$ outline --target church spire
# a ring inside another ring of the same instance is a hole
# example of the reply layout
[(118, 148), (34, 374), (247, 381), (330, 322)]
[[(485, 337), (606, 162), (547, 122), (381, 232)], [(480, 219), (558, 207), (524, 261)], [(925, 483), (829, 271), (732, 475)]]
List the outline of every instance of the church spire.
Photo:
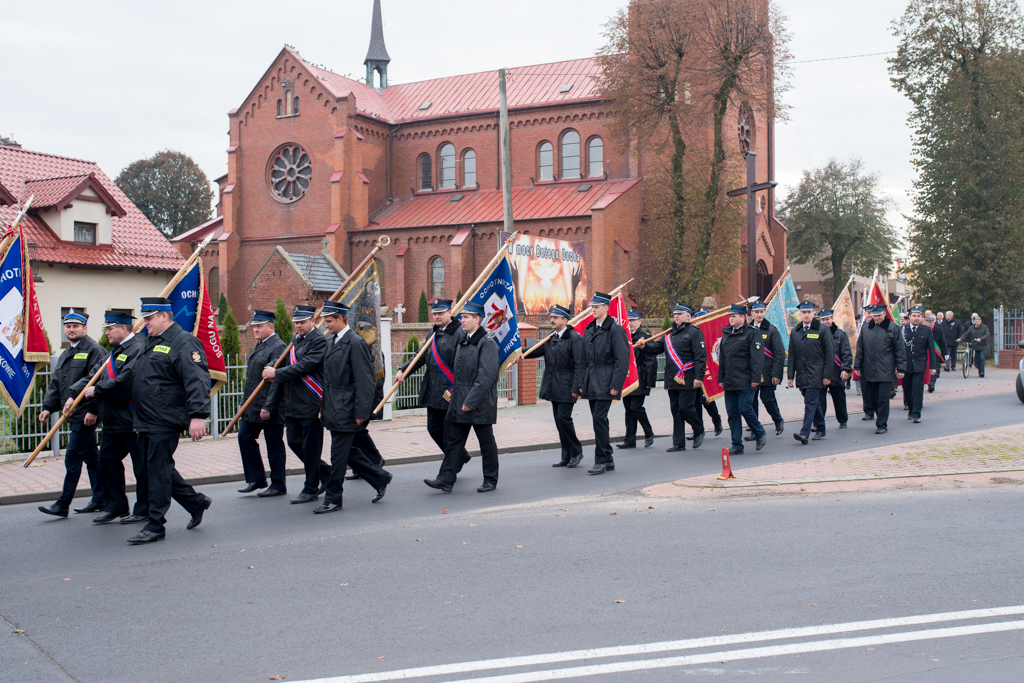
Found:
[(366, 68), (366, 81), (369, 86), (374, 86), (374, 71), (380, 75), (380, 89), (387, 88), (387, 67), (390, 61), (384, 40), (382, 16), (380, 0), (374, 0), (370, 43), (364, 64)]

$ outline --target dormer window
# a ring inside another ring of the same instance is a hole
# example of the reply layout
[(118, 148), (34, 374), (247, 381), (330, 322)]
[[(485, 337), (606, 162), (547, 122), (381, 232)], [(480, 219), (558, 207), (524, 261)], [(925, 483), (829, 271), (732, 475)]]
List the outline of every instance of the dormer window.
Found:
[(97, 224), (93, 223), (89, 223), (74, 221), (74, 242), (88, 244), (92, 245), (96, 244)]

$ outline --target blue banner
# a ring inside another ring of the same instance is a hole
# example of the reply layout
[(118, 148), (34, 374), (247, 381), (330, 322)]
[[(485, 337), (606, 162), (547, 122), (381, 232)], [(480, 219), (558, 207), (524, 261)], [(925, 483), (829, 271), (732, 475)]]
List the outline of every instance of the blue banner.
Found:
[(196, 262), (177, 284), (167, 297), (172, 303), (173, 320), (185, 331), (194, 335), (198, 318), (201, 300), (202, 268), (201, 261), (197, 260)]
[(484, 313), (482, 324), (488, 334), (499, 346), (500, 371), (502, 371), (522, 353), (520, 335), (516, 314), (516, 296), (507, 254), (497, 262), (482, 285), (468, 300), (483, 307)]
[(19, 232), (10, 244), (0, 263), (0, 390), (4, 399), (19, 417), (30, 396), (34, 383), (36, 363), (24, 361), (24, 340), (26, 332), (23, 261), (23, 240)]
[(798, 306), (799, 299), (790, 275), (787, 271), (766, 304), (766, 317), (772, 325), (778, 328), (783, 339), (785, 349), (788, 355), (789, 337), (790, 333), (799, 320)]
[(767, 303), (765, 314), (767, 320), (780, 331), (786, 352), (788, 353), (789, 337), (788, 329), (786, 323), (786, 314), (782, 304), (781, 297), (775, 295)]

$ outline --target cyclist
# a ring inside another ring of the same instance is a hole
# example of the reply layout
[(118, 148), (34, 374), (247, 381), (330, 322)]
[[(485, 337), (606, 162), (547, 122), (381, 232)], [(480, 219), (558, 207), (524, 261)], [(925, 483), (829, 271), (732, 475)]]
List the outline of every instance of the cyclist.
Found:
[(985, 378), (985, 357), (987, 349), (987, 342), (989, 335), (989, 331), (986, 325), (982, 321), (980, 316), (976, 313), (972, 313), (971, 318), (972, 323), (967, 329), (961, 337), (957, 339), (958, 343), (964, 342), (974, 351), (976, 368), (977, 367), (980, 378)]

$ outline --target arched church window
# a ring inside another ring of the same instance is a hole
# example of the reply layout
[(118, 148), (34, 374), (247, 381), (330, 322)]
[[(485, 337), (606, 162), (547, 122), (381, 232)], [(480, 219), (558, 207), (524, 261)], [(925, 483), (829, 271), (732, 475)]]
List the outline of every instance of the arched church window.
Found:
[(453, 189), (456, 185), (456, 171), (455, 167), (456, 151), (454, 145), (446, 142), (439, 150), (439, 185), (440, 189)]
[(578, 132), (571, 130), (563, 134), (561, 141), (561, 179), (578, 179), (580, 176), (580, 137)]
[(476, 173), (476, 154), (474, 150), (470, 149), (463, 152), (463, 187), (473, 187), (477, 184)]
[(280, 117), (283, 115), (283, 100), (279, 99), (277, 101), (277, 116)]
[(220, 289), (219, 286), (219, 267), (214, 267), (210, 269), (208, 277), (208, 290), (211, 301), (215, 302), (219, 300)]
[(540, 144), (538, 151), (538, 177), (540, 181), (548, 181), (553, 180), (554, 176), (553, 151), (553, 145), (549, 142), (545, 141)]
[(301, 101), (296, 96), (293, 100), (293, 114), (297, 116), (300, 114), (299, 102)]
[(603, 176), (604, 172), (603, 145), (603, 140), (599, 137), (594, 137), (587, 143), (588, 153), (588, 177), (594, 178)]
[(310, 184), (312, 173), (311, 156), (299, 145), (288, 143), (278, 148), (271, 156), (268, 173), (268, 182), (273, 196), (278, 202), (289, 203), (299, 200), (306, 192)]
[(429, 154), (423, 154), (418, 158), (419, 190), (432, 190), (432, 163)]
[(430, 266), (431, 276), (431, 294), (432, 298), (444, 297), (445, 281), (445, 275), (443, 258), (435, 257), (431, 262)]

